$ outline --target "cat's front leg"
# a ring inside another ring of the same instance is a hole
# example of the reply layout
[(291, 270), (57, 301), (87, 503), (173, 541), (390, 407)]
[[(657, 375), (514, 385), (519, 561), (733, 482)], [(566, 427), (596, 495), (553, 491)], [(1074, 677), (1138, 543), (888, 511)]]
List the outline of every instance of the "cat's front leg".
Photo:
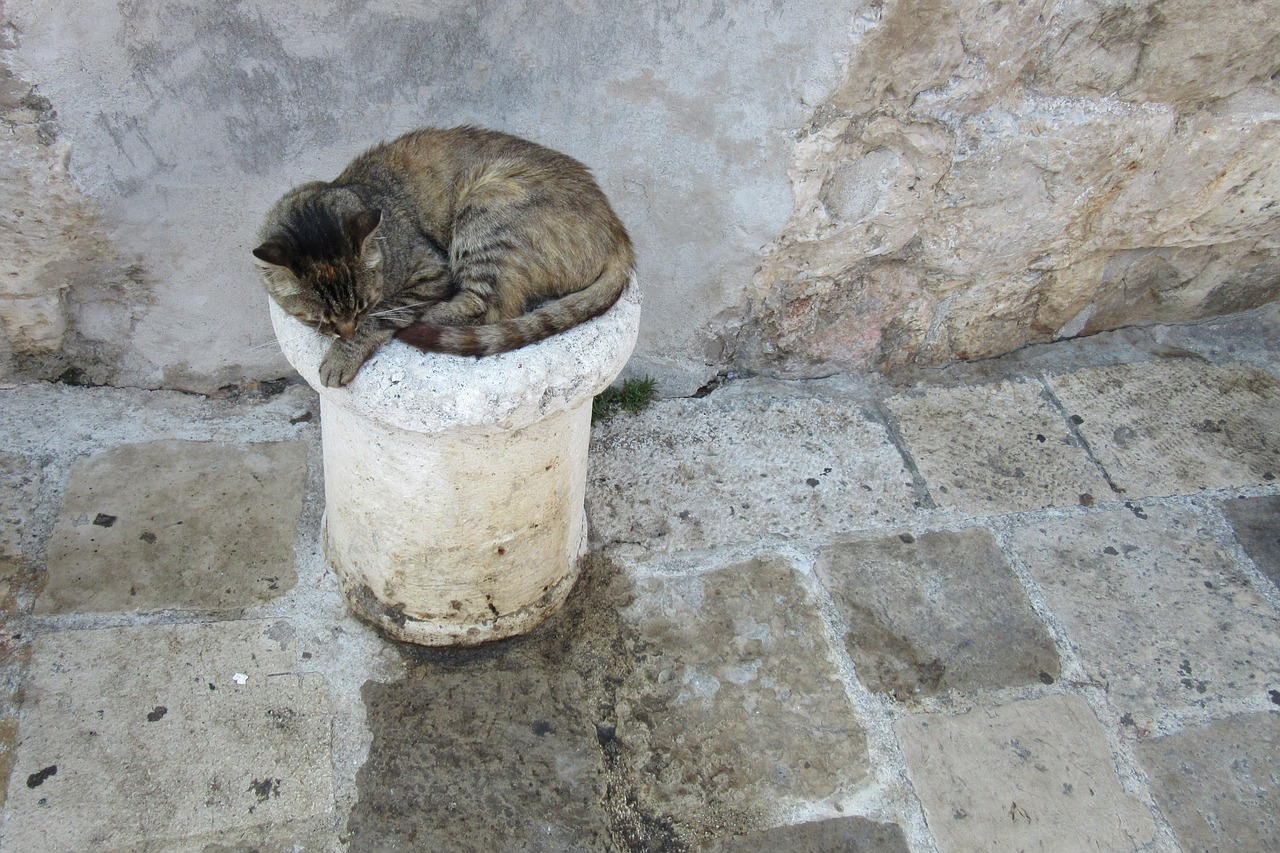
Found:
[(362, 323), (353, 337), (346, 339), (335, 339), (320, 364), (319, 375), (322, 384), (327, 387), (341, 387), (352, 381), (365, 361), (380, 347), (391, 339), (394, 331), (375, 327), (368, 323)]
[(488, 304), (483, 297), (470, 290), (463, 289), (450, 299), (438, 303), (426, 309), (421, 316), (421, 321), (442, 325), (474, 325), (483, 318), (488, 308)]

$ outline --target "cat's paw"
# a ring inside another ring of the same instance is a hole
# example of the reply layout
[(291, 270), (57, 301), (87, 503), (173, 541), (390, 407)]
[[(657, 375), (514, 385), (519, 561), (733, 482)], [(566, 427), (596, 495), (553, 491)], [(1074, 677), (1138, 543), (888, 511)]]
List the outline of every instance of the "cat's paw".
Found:
[(321, 362), (319, 369), (319, 377), (323, 385), (327, 387), (340, 387), (344, 386), (353, 380), (357, 374), (365, 359), (361, 352), (353, 352), (339, 344), (342, 342), (336, 342), (330, 348)]

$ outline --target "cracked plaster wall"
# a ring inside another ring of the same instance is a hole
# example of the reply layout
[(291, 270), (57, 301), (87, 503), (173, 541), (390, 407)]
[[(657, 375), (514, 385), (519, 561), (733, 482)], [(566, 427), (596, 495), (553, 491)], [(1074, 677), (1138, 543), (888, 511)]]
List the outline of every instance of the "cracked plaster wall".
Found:
[(120, 252), (103, 230), (94, 204), (77, 187), (68, 169), (69, 145), (61, 136), (57, 115), (48, 99), (10, 69), (9, 60), (17, 42), (17, 31), (4, 16), (4, 4), (0, 2), (0, 158), (7, 174), (0, 186), (0, 377), (15, 372), (99, 382), (108, 382), (150, 290), (140, 260)]
[(265, 208), (293, 183), (330, 176), (363, 147), (423, 124), (479, 123), (539, 139), (591, 164), (637, 241), (646, 297), (634, 372), (657, 375), (668, 393), (688, 393), (722, 368), (745, 367), (790, 375), (944, 362), (1007, 351), (1025, 343), (1137, 322), (1182, 320), (1251, 307), (1277, 296), (1280, 88), (1271, 78), (1280, 66), (1280, 0), (1225, 0), (1221, 3), (1063, 0), (866, 0), (645, 2), (636, 4), (362, 0), (201, 2), (197, 0), (3, 0), (0, 93), (10, 174), (0, 220), (0, 373), (67, 374), (120, 384), (209, 389), (290, 372), (273, 341), (263, 295), (248, 253)]

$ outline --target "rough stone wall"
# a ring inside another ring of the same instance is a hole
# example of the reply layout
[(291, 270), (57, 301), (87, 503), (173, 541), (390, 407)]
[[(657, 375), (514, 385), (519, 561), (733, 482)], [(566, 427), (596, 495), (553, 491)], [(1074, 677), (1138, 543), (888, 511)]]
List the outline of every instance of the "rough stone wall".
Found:
[(722, 369), (742, 367), (789, 375), (935, 364), (1007, 351), (1023, 344), (1132, 323), (1181, 320), (1248, 308), (1277, 296), (1280, 100), (1280, 0), (990, 0), (741, 0), (661, 0), (535, 4), (526, 0), (319, 0), (304, 5), (283, 0), (0, 0), (0, 148), (9, 172), (0, 206), (0, 376), (15, 373), (200, 390), (290, 372), (273, 341), (263, 293), (248, 256), (262, 213), (291, 184), (331, 176), (367, 145), (419, 126), (476, 123), (526, 135), (591, 164), (637, 241), (646, 302), (632, 373), (656, 375), (666, 393), (689, 393)]
[(1209, 4), (1188, 0), (888, 0), (860, 10), (846, 79), (818, 109), (799, 139), (792, 175), (796, 210), (752, 281), (736, 354), (740, 362), (782, 375), (814, 375), (835, 369), (932, 365), (999, 354), (1026, 344), (1145, 322), (1180, 322), (1254, 307), (1280, 296), (1280, 84), (1280, 4), (1271, 0), (1230, 0)]

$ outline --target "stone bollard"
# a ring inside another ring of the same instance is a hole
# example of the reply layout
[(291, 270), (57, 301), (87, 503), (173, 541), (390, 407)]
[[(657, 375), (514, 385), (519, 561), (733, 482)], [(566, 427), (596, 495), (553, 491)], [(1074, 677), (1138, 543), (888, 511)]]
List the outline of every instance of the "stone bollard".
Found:
[(272, 323), (285, 356), (320, 396), (325, 492), (324, 548), (352, 611), (397, 639), (426, 645), (473, 645), (530, 631), (562, 604), (576, 580), (578, 559), (586, 547), (585, 488), (592, 399), (618, 376), (635, 346), (640, 312), (639, 292), (633, 282), (619, 302), (601, 317), (547, 340), (504, 354), (481, 358), (425, 354), (395, 340), (373, 355), (348, 387), (322, 387), (317, 368), (330, 342), (270, 303)]

